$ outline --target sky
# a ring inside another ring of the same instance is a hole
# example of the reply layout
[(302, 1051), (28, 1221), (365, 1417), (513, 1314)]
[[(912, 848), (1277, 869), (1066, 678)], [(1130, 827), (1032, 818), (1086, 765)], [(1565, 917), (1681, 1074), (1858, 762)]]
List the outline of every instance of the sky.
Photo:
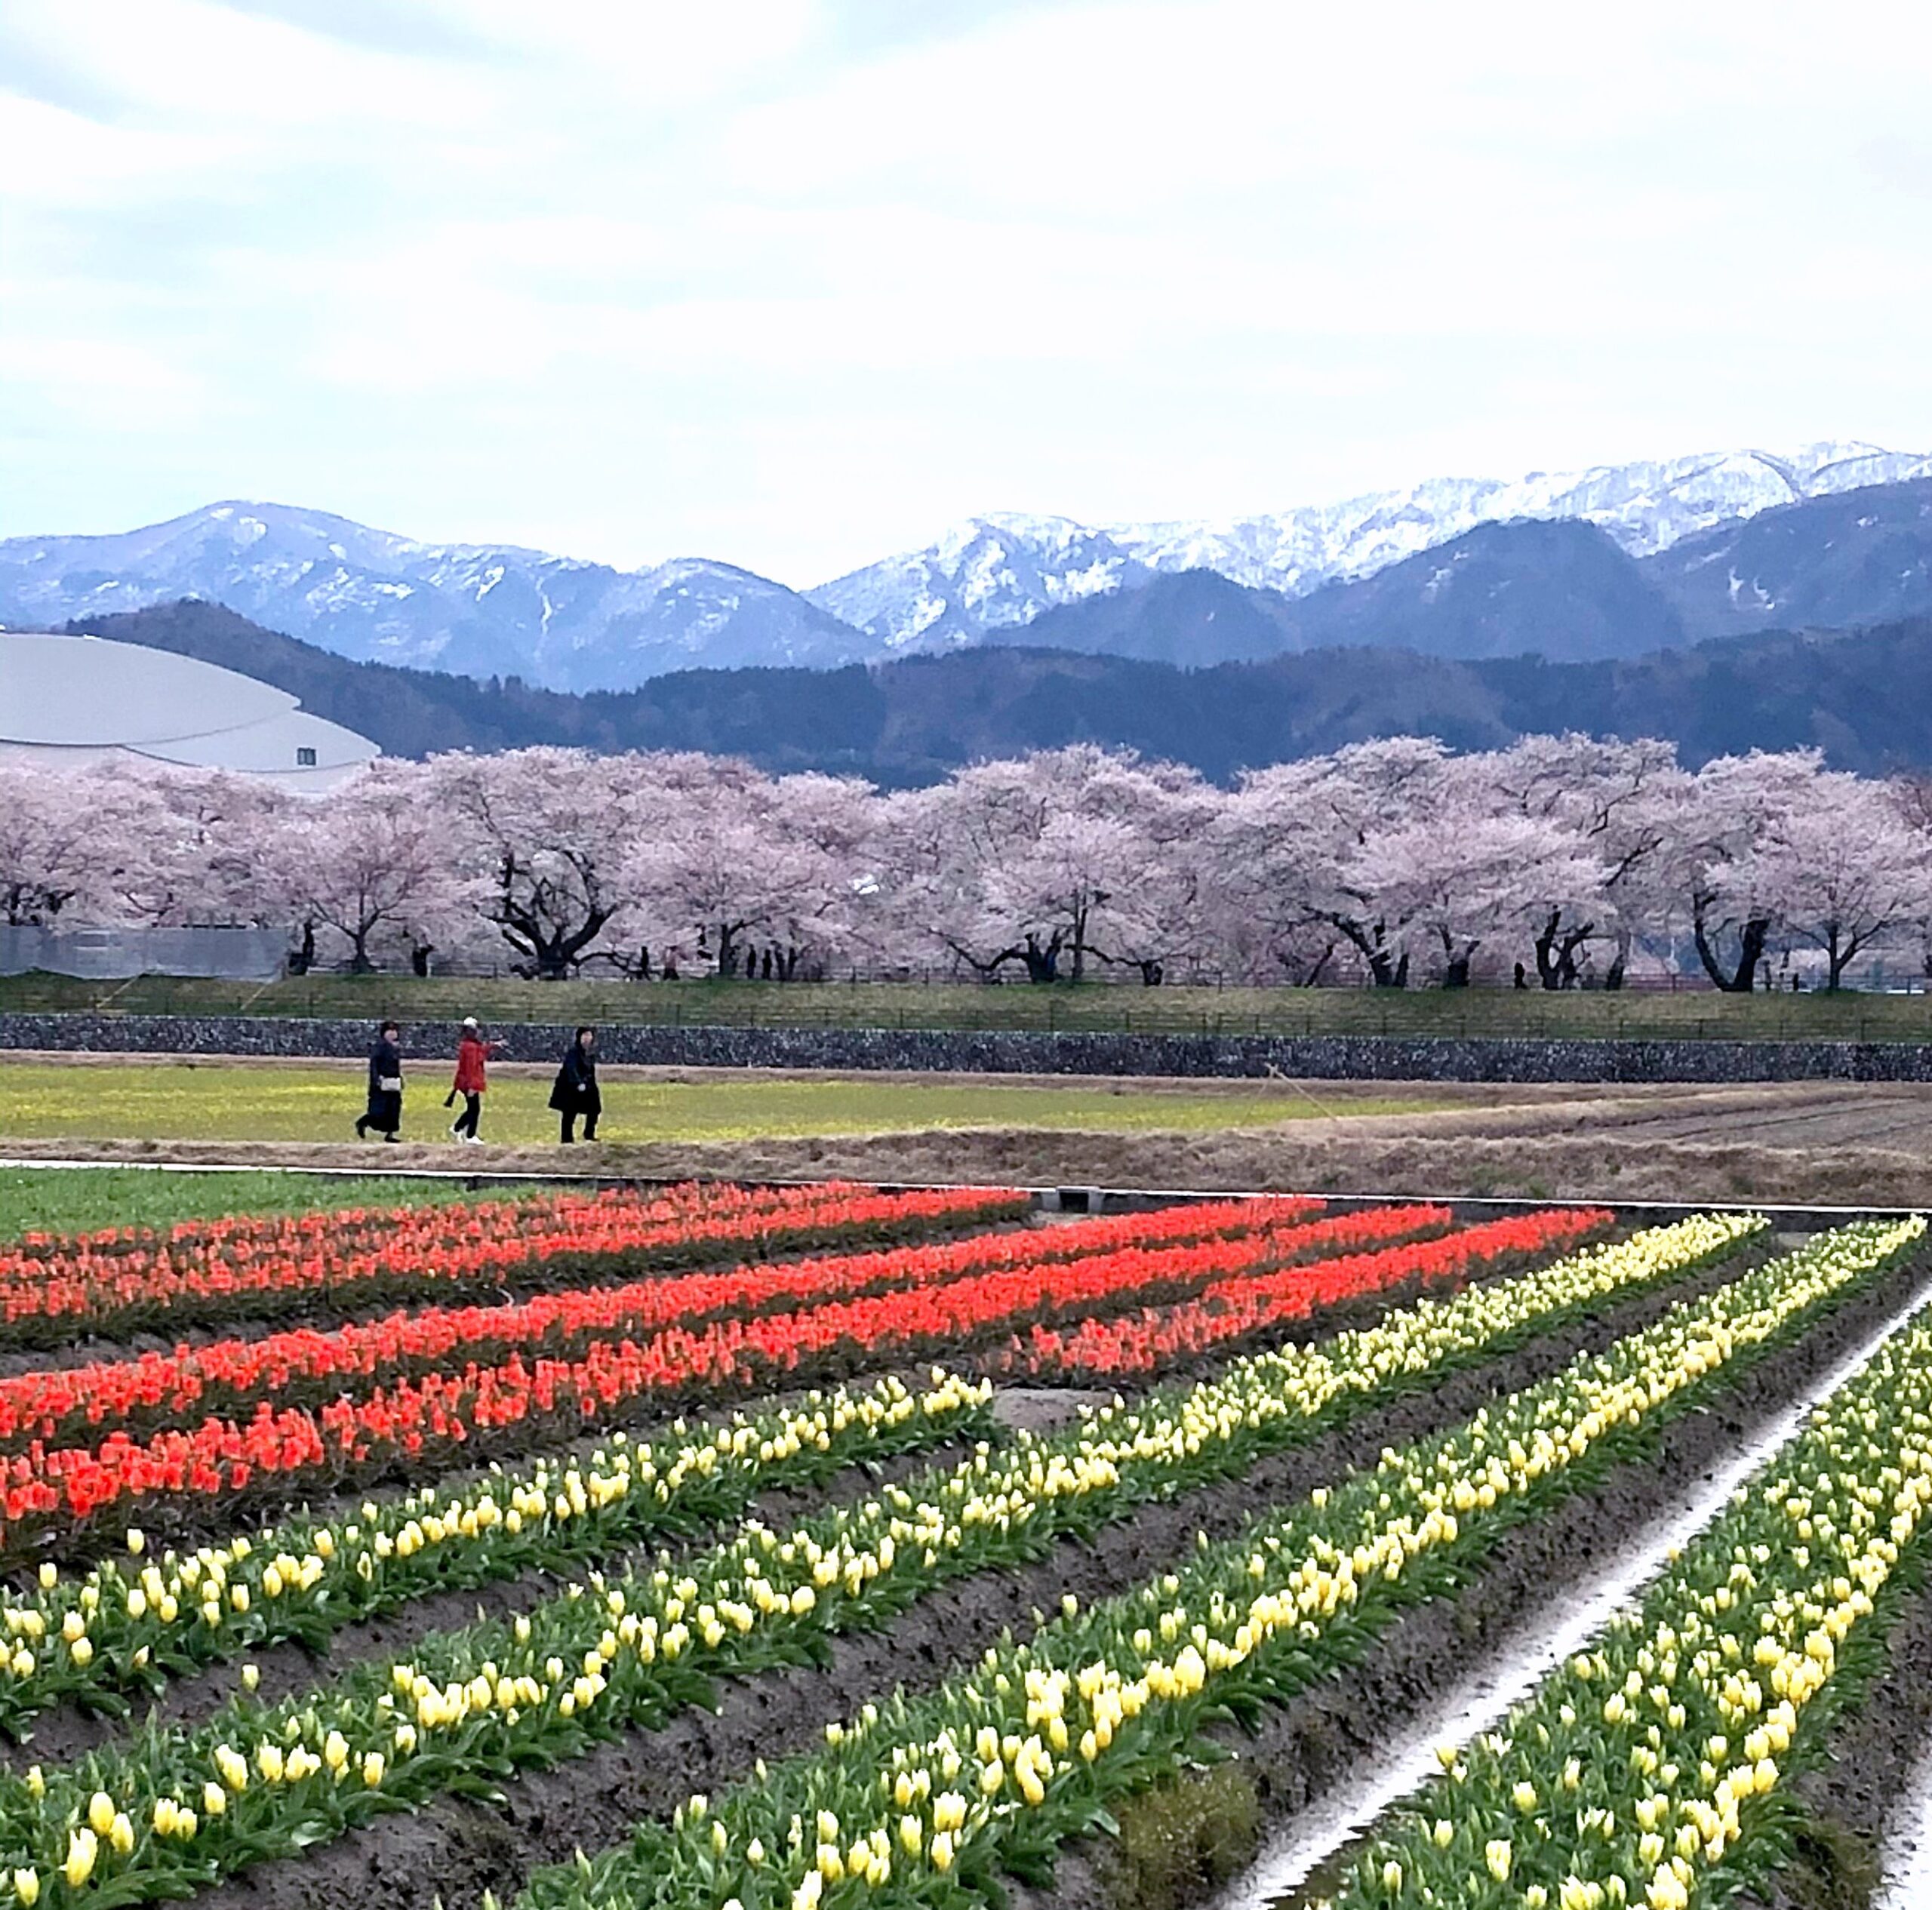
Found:
[(1877, 5), (1312, 5), (1287, 0), (0, 0), (0, 534), (122, 530), (229, 497), (311, 506), (423, 539), (513, 542), (626, 565), (707, 555), (807, 587), (989, 510), (1055, 512), (1097, 523), (1257, 514), (1444, 474), (1506, 475), (1707, 449), (1847, 438), (1932, 450), (1932, 9)]

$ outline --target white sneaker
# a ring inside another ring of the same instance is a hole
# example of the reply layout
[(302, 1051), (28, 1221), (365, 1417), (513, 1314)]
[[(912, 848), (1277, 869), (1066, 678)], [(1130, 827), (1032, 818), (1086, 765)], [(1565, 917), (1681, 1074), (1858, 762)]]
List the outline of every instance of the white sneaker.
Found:
[(474, 1134), (466, 1134), (462, 1138), (465, 1144), (475, 1145), (481, 1145), (480, 1136)]

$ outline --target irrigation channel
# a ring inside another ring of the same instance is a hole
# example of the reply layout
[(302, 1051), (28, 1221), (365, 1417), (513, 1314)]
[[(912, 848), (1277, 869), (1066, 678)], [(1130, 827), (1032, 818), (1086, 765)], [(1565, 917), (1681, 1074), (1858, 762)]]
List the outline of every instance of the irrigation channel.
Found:
[[(1518, 1633), (1506, 1654), (1492, 1659), (1344, 1789), (1300, 1813), (1281, 1835), (1214, 1900), (1209, 1910), (1306, 1910), (1314, 1881), (1326, 1877), (1386, 1813), (1438, 1774), (1437, 1745), (1463, 1743), (1498, 1724), (1552, 1669), (1580, 1649), (1663, 1568), (1672, 1548), (1685, 1546), (1724, 1510), (1731, 1495), (1795, 1435), (1806, 1416), (1867, 1364), (1887, 1339), (1932, 1303), (1932, 1287), (1924, 1287), (1796, 1401), (1767, 1422), (1755, 1438), (1697, 1488), (1659, 1506), (1654, 1521), (1630, 1542), (1641, 1549), (1564, 1601), (1561, 1610)], [(1924, 1910), (1932, 1901), (1932, 1753), (1927, 1755), (1902, 1818), (1910, 1828), (1899, 1840), (1897, 1873), (1887, 1866), (1888, 1890), (1874, 1910)]]

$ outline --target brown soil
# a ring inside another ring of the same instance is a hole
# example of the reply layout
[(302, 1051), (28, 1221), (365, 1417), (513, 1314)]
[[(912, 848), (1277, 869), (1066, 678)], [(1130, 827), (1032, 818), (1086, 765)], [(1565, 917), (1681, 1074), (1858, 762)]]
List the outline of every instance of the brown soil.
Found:
[[(1266, 1189), (1381, 1195), (1653, 1201), (1672, 1204), (1752, 1201), (1802, 1206), (1932, 1206), (1932, 1087), (1823, 1082), (1737, 1088), (1481, 1090), (1481, 1099), (1434, 1113), (1346, 1115), (1200, 1133), (985, 1129), (577, 1149), (569, 1163), (577, 1173), (606, 1178), (790, 1180), (847, 1176), (872, 1182), (1243, 1191)], [(6, 1143), (14, 1158), (451, 1172), (448, 1149), (408, 1144), (378, 1150), (351, 1144), (48, 1141)], [(555, 1176), (563, 1158), (555, 1146), (482, 1147), (465, 1152), (463, 1171)], [(1331, 1102), (1340, 1090), (1441, 1098), (1438, 1084), (1315, 1084), (1312, 1091)]]
[[(740, 1776), (755, 1757), (783, 1755), (811, 1744), (825, 1721), (897, 1685), (925, 1686), (1011, 1627), (1023, 1628), (1069, 1590), (1088, 1602), (1139, 1584), (1191, 1546), (1197, 1531), (1229, 1536), (1262, 1505), (1287, 1502), (1398, 1444), (1464, 1420), (1487, 1399), (1531, 1383), (1651, 1321), (1684, 1289), (1632, 1299), (1508, 1354), (1483, 1361), (1264, 1462), (1248, 1475), (1137, 1512), (1088, 1542), (1063, 1542), (1032, 1568), (977, 1576), (924, 1599), (876, 1636), (837, 1639), (829, 1669), (795, 1669), (727, 1686), (718, 1715), (681, 1715), (658, 1730), (633, 1730), (553, 1772), (528, 1773), (506, 1782), (497, 1805), (444, 1798), (410, 1818), (386, 1819), (302, 1858), (266, 1865), (197, 1899), (208, 1910), (346, 1910), (381, 1897), (400, 1910), (471, 1910), (487, 1889), (506, 1902), (535, 1867), (620, 1841), (632, 1823)], [(1754, 1414), (1779, 1405), (1894, 1308), (1917, 1270), (1883, 1279), (1874, 1293), (1822, 1324), (1806, 1345), (1744, 1378), (1745, 1394), (1689, 1416), (1676, 1468), (1686, 1476), (1737, 1443)], [(1647, 1459), (1592, 1496), (1584, 1515), (1561, 1514), (1563, 1536), (1521, 1571), (1521, 1601), (1563, 1580), (1592, 1546), (1606, 1550), (1655, 1498), (1660, 1474)], [(1368, 1686), (1358, 1706), (1352, 1687), (1334, 1702), (1371, 1741), (1384, 1735), (1403, 1700), (1400, 1680)], [(1695, 1284), (1712, 1283), (1729, 1270), (1707, 1269)]]

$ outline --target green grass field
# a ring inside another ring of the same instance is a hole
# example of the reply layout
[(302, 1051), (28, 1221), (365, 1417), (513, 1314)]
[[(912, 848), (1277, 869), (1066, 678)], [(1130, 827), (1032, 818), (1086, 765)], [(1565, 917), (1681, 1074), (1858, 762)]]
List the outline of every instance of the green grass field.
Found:
[(78, 1169), (0, 1169), (0, 1241), (35, 1232), (67, 1233), (125, 1226), (162, 1227), (183, 1221), (236, 1214), (303, 1213), (352, 1207), (432, 1204), (509, 1197), (534, 1190), (530, 1186), (472, 1188), (465, 1183), (379, 1176), (329, 1176), (260, 1170), (175, 1173), (147, 1169), (106, 1167)]
[[(626, 1142), (735, 1140), (977, 1127), (1193, 1130), (1306, 1118), (1327, 1110), (1307, 1096), (1259, 1083), (1253, 1093), (1087, 1086), (1037, 1087), (943, 1079), (931, 1083), (828, 1078), (723, 1078), (675, 1082), (607, 1078), (601, 1138)], [(0, 1149), (6, 1138), (257, 1141), (348, 1141), (364, 1102), (361, 1063), (260, 1067), (216, 1063), (67, 1064), (0, 1060)], [(516, 1145), (557, 1141), (547, 1074), (540, 1078), (496, 1077), (485, 1101), (483, 1139)], [(405, 1098), (404, 1138), (448, 1143), (454, 1162), (463, 1152), (448, 1135), (451, 1113), (442, 1106), (447, 1068), (418, 1069)], [(1395, 1098), (1342, 1102), (1346, 1113), (1415, 1112), (1436, 1103)]]
[(472, 1013), (496, 1023), (1118, 1031), (1193, 1034), (1486, 1035), (1583, 1038), (1932, 1040), (1932, 995), (1872, 993), (1724, 995), (1709, 991), (1547, 993), (1538, 989), (1217, 989), (1086, 983), (1079, 988), (832, 983), (785, 985), (712, 980), (642, 984), (608, 980), (546, 984), (510, 980), (322, 975), (261, 984), (149, 978), (111, 984), (35, 975), (0, 979), (0, 1009), (166, 1013), (234, 1013), (451, 1020)]

